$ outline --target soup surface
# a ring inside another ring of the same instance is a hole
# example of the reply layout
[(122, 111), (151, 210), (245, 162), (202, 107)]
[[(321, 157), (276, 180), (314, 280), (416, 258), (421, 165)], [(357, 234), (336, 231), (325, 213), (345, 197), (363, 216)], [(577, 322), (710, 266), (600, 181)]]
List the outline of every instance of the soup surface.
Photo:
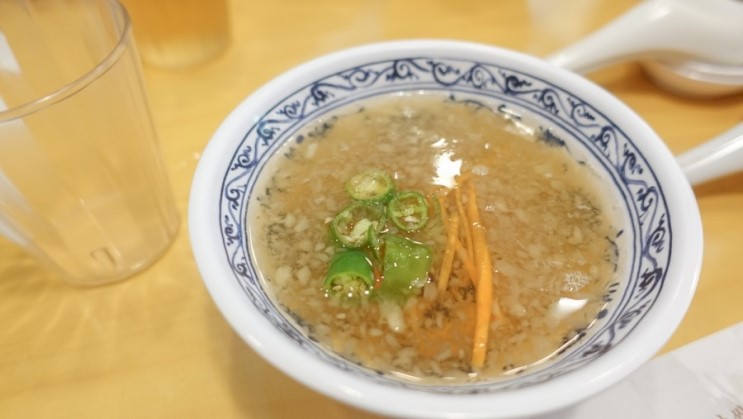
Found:
[[(616, 261), (614, 220), (610, 217), (595, 174), (574, 159), (556, 137), (525, 126), (514, 119), (483, 106), (432, 93), (388, 96), (349, 106), (299, 131), (267, 166), (258, 195), (259, 207), (251, 216), (249, 232), (255, 259), (273, 297), (310, 336), (341, 356), (382, 373), (421, 383), (468, 382), (512, 374), (540, 365), (580, 337), (602, 309), (607, 286), (614, 280)], [(408, 232), (393, 225), (380, 235), (395, 233), (430, 249), (430, 265), (424, 278), (398, 299), (375, 295), (384, 278), (375, 268), (375, 284), (366, 297), (350, 301), (338, 300), (323, 282), (341, 246), (330, 231), (334, 217), (353, 201), (347, 190), (347, 181), (370, 168), (389, 175), (396, 191), (417, 191), (429, 206), (426, 225)], [(450, 228), (456, 213), (465, 218), (471, 201), (476, 203), (480, 219), (477, 226), (483, 234), (492, 284), (492, 300), (480, 300), (472, 268), (479, 272), (480, 265), (471, 263), (476, 244), (468, 243), (466, 226)], [(484, 364), (473, 367), (473, 347), (482, 301), (488, 304)], [(448, 251), (454, 255), (445, 287), (441, 288), (442, 264), (450, 244), (460, 242)], [(451, 240), (450, 231), (465, 231), (461, 240)], [(464, 181), (471, 185), (470, 195), (463, 189)]]

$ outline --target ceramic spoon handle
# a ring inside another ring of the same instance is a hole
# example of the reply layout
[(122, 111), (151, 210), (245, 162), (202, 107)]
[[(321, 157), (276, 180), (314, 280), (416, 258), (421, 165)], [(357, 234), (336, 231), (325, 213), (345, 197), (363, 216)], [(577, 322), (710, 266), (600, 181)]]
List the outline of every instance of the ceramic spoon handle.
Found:
[(730, 130), (678, 156), (677, 159), (690, 183), (694, 185), (739, 171), (743, 170), (743, 122)]
[(740, 65), (743, 61), (743, 23), (743, 2), (736, 0), (648, 0), (639, 4), (621, 16), (580, 41), (548, 57), (547, 61), (564, 68), (583, 73), (608, 65), (623, 61), (647, 58), (664, 59), (692, 58), (721, 64)]

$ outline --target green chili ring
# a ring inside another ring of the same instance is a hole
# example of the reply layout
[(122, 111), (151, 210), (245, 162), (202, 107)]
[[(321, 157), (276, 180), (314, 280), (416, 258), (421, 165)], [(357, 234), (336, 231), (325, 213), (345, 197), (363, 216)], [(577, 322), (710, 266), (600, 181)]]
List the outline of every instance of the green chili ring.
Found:
[(330, 228), (333, 235), (340, 243), (342, 247), (351, 248), (356, 248), (361, 247), (368, 242), (368, 232), (371, 228), (377, 235), (381, 232), (385, 225), (385, 215), (384, 210), (380, 205), (376, 205), (372, 203), (359, 202), (355, 202), (346, 207), (334, 217), (330, 224)]
[(394, 188), (394, 183), (388, 174), (380, 170), (374, 169), (370, 169), (356, 175), (349, 179), (345, 184), (346, 191), (354, 200), (369, 201), (384, 201), (390, 196)]
[(350, 299), (360, 298), (369, 294), (374, 284), (374, 277), (372, 265), (364, 253), (358, 250), (350, 250), (337, 253), (333, 258), (323, 283), (323, 287), (327, 292), (333, 296), (344, 297)]
[(387, 205), (388, 215), (393, 224), (404, 231), (410, 232), (419, 230), (425, 226), (428, 220), (428, 205), (424, 196), (418, 192), (412, 191), (404, 191), (394, 195)]

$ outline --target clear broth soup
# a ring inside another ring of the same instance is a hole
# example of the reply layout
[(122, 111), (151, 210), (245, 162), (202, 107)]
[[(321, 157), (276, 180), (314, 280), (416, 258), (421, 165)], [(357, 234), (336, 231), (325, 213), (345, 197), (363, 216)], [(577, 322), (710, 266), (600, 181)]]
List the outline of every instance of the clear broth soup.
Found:
[[(596, 176), (587, 166), (575, 160), (556, 138), (479, 104), (432, 93), (391, 95), (348, 106), (300, 130), (263, 171), (265, 182), (258, 191), (259, 210), (252, 216), (250, 233), (256, 262), (273, 297), (308, 335), (341, 356), (370, 369), (402, 379), (425, 384), (464, 383), (510, 375), (540, 365), (582, 337), (605, 306), (605, 292), (616, 276), (616, 224)], [(390, 300), (370, 297), (349, 305), (330, 298), (322, 283), (338, 246), (329, 230), (330, 220), (352, 201), (343, 185), (353, 176), (372, 167), (389, 174), (398, 190), (418, 190), (430, 203), (430, 217), (424, 229), (404, 235), (433, 249), (428, 278), (406, 299)], [(492, 265), (494, 313), (490, 320), (485, 363), (481, 368), (472, 368), (477, 290), (462, 261), (455, 256), (445, 291), (436, 287), (447, 243), (447, 215), (458, 210), (452, 196), (461, 174), (467, 174), (474, 187)], [(434, 197), (444, 194), (449, 198), (442, 212)]]

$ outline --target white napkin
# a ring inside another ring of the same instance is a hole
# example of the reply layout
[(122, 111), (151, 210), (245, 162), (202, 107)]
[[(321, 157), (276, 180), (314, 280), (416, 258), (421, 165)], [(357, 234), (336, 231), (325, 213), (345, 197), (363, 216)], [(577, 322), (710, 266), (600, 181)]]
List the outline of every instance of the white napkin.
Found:
[(548, 417), (556, 419), (626, 419), (743, 419), (743, 322), (735, 325), (652, 360), (620, 383), (588, 401)]

